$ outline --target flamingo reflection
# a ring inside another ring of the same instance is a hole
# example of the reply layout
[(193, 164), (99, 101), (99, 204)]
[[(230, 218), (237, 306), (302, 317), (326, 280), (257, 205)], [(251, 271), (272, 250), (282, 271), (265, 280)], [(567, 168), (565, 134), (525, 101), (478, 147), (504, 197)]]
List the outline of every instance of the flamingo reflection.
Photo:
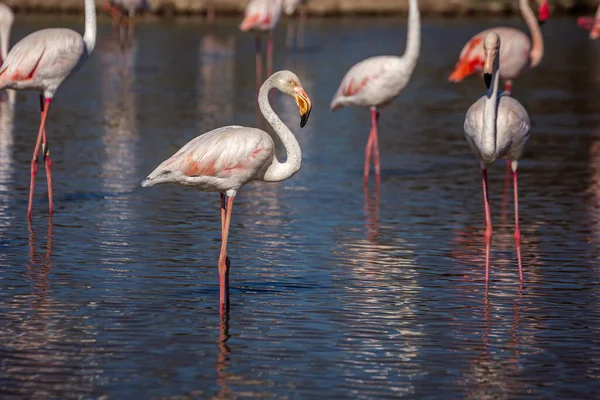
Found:
[(230, 337), (229, 330), (230, 325), (229, 321), (230, 321), (229, 313), (227, 312), (220, 318), (219, 337), (218, 342), (219, 352), (216, 365), (217, 377), (217, 383), (220, 388), (217, 398), (230, 398), (232, 395), (232, 391), (227, 386), (227, 379), (229, 375), (227, 372), (229, 365), (229, 355), (231, 354), (231, 350), (227, 342)]

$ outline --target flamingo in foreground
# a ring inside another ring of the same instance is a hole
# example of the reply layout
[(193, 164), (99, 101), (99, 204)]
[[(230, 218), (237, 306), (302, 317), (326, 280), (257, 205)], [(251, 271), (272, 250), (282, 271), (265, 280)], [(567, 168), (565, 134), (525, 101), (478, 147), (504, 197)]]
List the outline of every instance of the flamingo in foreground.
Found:
[(94, 0), (85, 0), (85, 31), (83, 38), (78, 32), (64, 28), (52, 28), (40, 30), (30, 34), (18, 42), (10, 51), (0, 70), (0, 89), (35, 90), (40, 92), (41, 122), (31, 164), (31, 176), (28, 212), (28, 218), (31, 218), (38, 155), (41, 146), (47, 175), (49, 206), (49, 213), (53, 214), (51, 162), (49, 149), (46, 137), (45, 125), (49, 107), (56, 91), (63, 81), (69, 77), (82, 66), (94, 48), (96, 41), (96, 13)]
[(504, 93), (499, 94), (498, 89), (501, 64), (499, 54), (501, 50), (501, 40), (499, 35), (494, 32), (490, 32), (485, 36), (483, 45), (485, 56), (483, 70), (485, 83), (488, 88), (487, 93), (473, 104), (467, 112), (464, 125), (465, 137), (473, 153), (481, 162), (483, 193), (486, 223), (486, 283), (489, 278), (489, 260), (492, 229), (487, 180), (487, 167), (493, 163), (497, 158), (505, 158), (510, 161), (513, 174), (515, 225), (514, 239), (517, 251), (520, 281), (523, 279), (520, 244), (520, 232), (519, 227), (518, 204), (517, 167), (525, 145), (529, 137), (530, 121), (527, 111), (518, 101)]
[(345, 75), (337, 92), (332, 100), (330, 108), (334, 110), (348, 106), (355, 106), (370, 107), (372, 124), (368, 141), (365, 148), (364, 185), (368, 184), (371, 152), (375, 153), (374, 158), (376, 182), (380, 184), (380, 166), (377, 131), (378, 109), (387, 105), (393, 101), (407, 84), (416, 65), (420, 49), (420, 18), (417, 0), (409, 0), (408, 35), (405, 54), (401, 57), (393, 56), (377, 56), (366, 59), (354, 65)]
[[(288, 16), (292, 16), (299, 5), (299, 16), (298, 29), (296, 41), (296, 46), (302, 47), (303, 43), (303, 39), (304, 29), (307, 17), (307, 0), (281, 0), (284, 2), (282, 4), (284, 13)], [(288, 22), (287, 30), (286, 43), (286, 48), (290, 49), (293, 45), (294, 39), (294, 32), (295, 24), (291, 22)]]
[(7, 55), (9, 46), (11, 29), (14, 19), (14, 15), (10, 7), (3, 3), (0, 3), (0, 66), (6, 59)]
[[(220, 281), (220, 311), (222, 315), (229, 311), (229, 260), (227, 256), (227, 242), (234, 198), (241, 187), (252, 181), (278, 182), (292, 177), (301, 167), (301, 149), (294, 135), (271, 108), (268, 98), (270, 90), (274, 88), (295, 99), (301, 115), (301, 127), (305, 126), (311, 111), (311, 102), (295, 73), (284, 70), (275, 73), (264, 82), (260, 89), (258, 96), (259, 107), (263, 115), (280, 139), (287, 153), (286, 163), (279, 162), (276, 156), (273, 138), (266, 132), (256, 128), (237, 126), (229, 126), (216, 129), (199, 136), (189, 142), (174, 155), (158, 166), (142, 183), (143, 188), (162, 183), (177, 183), (188, 186), (194, 186), (203, 191), (220, 192), (221, 202), (222, 245), (218, 264)], [(225, 195), (229, 198), (225, 206)]]
[(512, 81), (527, 69), (536, 67), (542, 60), (544, 53), (544, 44), (540, 24), (546, 21), (549, 15), (548, 0), (541, 0), (538, 12), (538, 22), (529, 4), (529, 0), (519, 0), (519, 7), (531, 34), (531, 39), (524, 33), (517, 29), (506, 27), (497, 27), (482, 31), (471, 38), (463, 48), (454, 70), (448, 80), (452, 82), (458, 82), (472, 74), (481, 72), (484, 62), (484, 53), (481, 44), (488, 33), (495, 32), (500, 36), (503, 45), (499, 55), (501, 67), (500, 76), (505, 82), (505, 90), (510, 93), (512, 86)]
[(593, 39), (597, 39), (600, 35), (600, 4), (597, 9), (596, 14), (594, 18), (590, 17), (579, 17), (577, 20), (578, 25), (585, 29), (590, 30), (589, 38), (593, 40)]
[(256, 69), (257, 89), (263, 80), (262, 69), (261, 33), (268, 32), (267, 57), (267, 76), (272, 75), (273, 55), (273, 42), (272, 31), (277, 24), (280, 18), (282, 10), (281, 0), (250, 0), (245, 10), (244, 18), (240, 26), (240, 31), (245, 32), (252, 30), (256, 32), (255, 45), (256, 43)]

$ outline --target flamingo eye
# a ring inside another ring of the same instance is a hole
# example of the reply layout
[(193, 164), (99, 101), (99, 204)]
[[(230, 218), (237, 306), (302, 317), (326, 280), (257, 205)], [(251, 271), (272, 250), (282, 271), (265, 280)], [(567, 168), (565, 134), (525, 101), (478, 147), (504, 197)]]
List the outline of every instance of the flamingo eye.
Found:
[(162, 172), (161, 175), (166, 175), (170, 173), (172, 171), (166, 170)]
[(297, 85), (298, 84), (294, 81), (292, 80), (291, 79), (290, 84), (292, 87), (296, 87)]

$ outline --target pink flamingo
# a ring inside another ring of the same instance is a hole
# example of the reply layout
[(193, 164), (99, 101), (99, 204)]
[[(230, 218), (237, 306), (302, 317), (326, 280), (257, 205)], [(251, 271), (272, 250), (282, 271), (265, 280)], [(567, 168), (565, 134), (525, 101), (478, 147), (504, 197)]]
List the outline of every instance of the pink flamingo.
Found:
[(10, 51), (0, 70), (0, 90), (8, 88), (18, 90), (35, 90), (40, 92), (41, 122), (31, 164), (31, 176), (28, 215), (31, 219), (35, 181), (38, 168), (37, 161), (41, 142), (47, 177), (49, 205), (49, 213), (53, 214), (52, 189), (52, 182), (50, 153), (46, 137), (45, 125), (50, 103), (56, 91), (63, 81), (69, 77), (80, 68), (93, 50), (96, 40), (96, 13), (94, 0), (85, 0), (85, 32), (83, 37), (78, 33), (72, 30), (64, 28), (53, 28), (40, 30), (30, 34), (18, 42)]
[(14, 15), (11, 9), (5, 3), (0, 3), (0, 66), (6, 59), (7, 55), (9, 46), (11, 29), (14, 19)]
[[(282, 0), (283, 11), (288, 16), (292, 16), (297, 8), (299, 8), (299, 16), (298, 29), (296, 41), (296, 45), (299, 47), (303, 46), (304, 27), (305, 27), (307, 16), (307, 0)], [(290, 49), (293, 46), (294, 38), (295, 23), (288, 22), (286, 40), (286, 48)]]
[(519, 0), (519, 8), (531, 34), (531, 39), (524, 33), (517, 29), (506, 27), (498, 27), (485, 30), (472, 37), (461, 50), (460, 56), (454, 70), (448, 79), (452, 82), (458, 82), (472, 74), (481, 72), (484, 61), (484, 52), (482, 43), (487, 34), (492, 31), (499, 35), (503, 44), (500, 55), (501, 65), (500, 77), (505, 81), (505, 91), (510, 93), (512, 86), (512, 81), (523, 72), (538, 65), (542, 60), (544, 53), (543, 37), (540, 28), (540, 24), (545, 22), (549, 15), (548, 0), (539, 0), (538, 21), (529, 4), (529, 0)]
[(262, 71), (261, 40), (260, 34), (268, 31), (267, 58), (267, 76), (272, 75), (273, 55), (273, 42), (272, 31), (277, 24), (280, 18), (282, 10), (281, 0), (250, 0), (245, 10), (244, 18), (240, 26), (240, 31), (245, 32), (252, 30), (256, 32), (255, 45), (256, 43), (256, 69), (257, 89), (263, 79)]
[(416, 65), (420, 49), (420, 18), (417, 0), (409, 0), (408, 34), (406, 50), (402, 57), (392, 56), (377, 56), (366, 59), (354, 65), (345, 75), (337, 92), (332, 100), (330, 108), (334, 110), (348, 106), (355, 106), (370, 107), (372, 124), (368, 141), (365, 148), (364, 185), (368, 184), (371, 151), (374, 153), (376, 184), (380, 183), (380, 166), (377, 131), (378, 109), (391, 103), (407, 84)]
[(592, 40), (600, 37), (600, 4), (597, 9), (596, 14), (594, 18), (590, 17), (579, 17), (577, 20), (578, 25), (585, 29), (590, 30), (589, 38)]
[(467, 111), (464, 125), (465, 137), (474, 155), (479, 159), (482, 173), (482, 180), (486, 227), (485, 235), (486, 241), (486, 283), (489, 279), (489, 263), (492, 232), (491, 216), (488, 193), (487, 168), (498, 158), (505, 158), (510, 162), (513, 173), (515, 224), (514, 240), (516, 245), (520, 280), (523, 281), (520, 242), (521, 237), (519, 227), (517, 171), (518, 161), (523, 153), (524, 147), (529, 137), (530, 120), (527, 112), (519, 102), (505, 93), (498, 91), (501, 62), (501, 37), (493, 31), (488, 33), (484, 39), (483, 45), (485, 54), (483, 70), (484, 81), (488, 89), (486, 94), (476, 101)]
[[(162, 183), (177, 183), (188, 186), (194, 186), (204, 191), (221, 193), (221, 215), (222, 243), (218, 266), (220, 281), (220, 311), (222, 316), (229, 311), (229, 260), (227, 256), (227, 242), (234, 198), (241, 187), (252, 181), (278, 182), (289, 178), (300, 170), (302, 158), (301, 149), (294, 135), (275, 113), (270, 106), (268, 98), (269, 91), (274, 88), (295, 99), (301, 115), (301, 127), (305, 126), (311, 111), (311, 102), (295, 73), (283, 70), (275, 73), (264, 82), (259, 91), (258, 101), (261, 112), (280, 139), (287, 153), (286, 163), (280, 163), (275, 155), (275, 147), (272, 137), (266, 132), (256, 128), (237, 126), (228, 126), (216, 129), (199, 136), (189, 142), (174, 155), (159, 165), (142, 183), (143, 188)], [(226, 206), (224, 196), (228, 197)]]

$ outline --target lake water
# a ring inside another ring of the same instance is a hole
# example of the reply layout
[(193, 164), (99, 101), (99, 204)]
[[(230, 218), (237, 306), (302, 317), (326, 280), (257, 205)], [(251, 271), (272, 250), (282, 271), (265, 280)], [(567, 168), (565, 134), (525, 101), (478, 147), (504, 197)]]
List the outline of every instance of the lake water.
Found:
[[(504, 163), (489, 170), (494, 232), (489, 290), (484, 281), (484, 223), (479, 168), (464, 139), (462, 126), (466, 110), (484, 91), (484, 83), (475, 77), (456, 85), (446, 82), (463, 44), (473, 34), (489, 26), (507, 25), (525, 28), (520, 19), (424, 19), (422, 54), (410, 84), (393, 104), (382, 110), (379, 132), (382, 170), (381, 189), (363, 192), (362, 167), (371, 116), (365, 108), (329, 112), (328, 104), (348, 67), (370, 55), (403, 53), (406, 30), (405, 18), (309, 20), (304, 50), (287, 53), (284, 48), (285, 22), (276, 31), (275, 68), (296, 71), (314, 104), (310, 121), (301, 131), (295, 102), (279, 94), (274, 96), (274, 108), (297, 134), (305, 162), (296, 177), (278, 184), (253, 183), (240, 191), (234, 208), (229, 245), (231, 262), (231, 311), (228, 321), (219, 321), (217, 263), (220, 244), (219, 195), (177, 186), (140, 187), (140, 181), (163, 160), (199, 133), (228, 124), (256, 125), (253, 37), (237, 31), (238, 18), (221, 20), (212, 30), (196, 19), (142, 22), (137, 26), (133, 46), (122, 49), (106, 21), (100, 28), (97, 49), (84, 68), (59, 90), (50, 110), (47, 128), (54, 165), (55, 216), (49, 224), (44, 167), (39, 168), (32, 226), (26, 219), (30, 161), (39, 122), (37, 93), (18, 93), (14, 108), (4, 101), (0, 107), (0, 398), (200, 399), (205, 398), (591, 398), (600, 396), (600, 42), (590, 42), (572, 18), (554, 18), (543, 28), (547, 47), (542, 64), (516, 81), (512, 93), (529, 110), (533, 132), (519, 169), (522, 246), (525, 282), (520, 287), (514, 246), (511, 190), (506, 191)], [(34, 30), (54, 25), (83, 30), (81, 17), (37, 18), (18, 15), (12, 43)]]

